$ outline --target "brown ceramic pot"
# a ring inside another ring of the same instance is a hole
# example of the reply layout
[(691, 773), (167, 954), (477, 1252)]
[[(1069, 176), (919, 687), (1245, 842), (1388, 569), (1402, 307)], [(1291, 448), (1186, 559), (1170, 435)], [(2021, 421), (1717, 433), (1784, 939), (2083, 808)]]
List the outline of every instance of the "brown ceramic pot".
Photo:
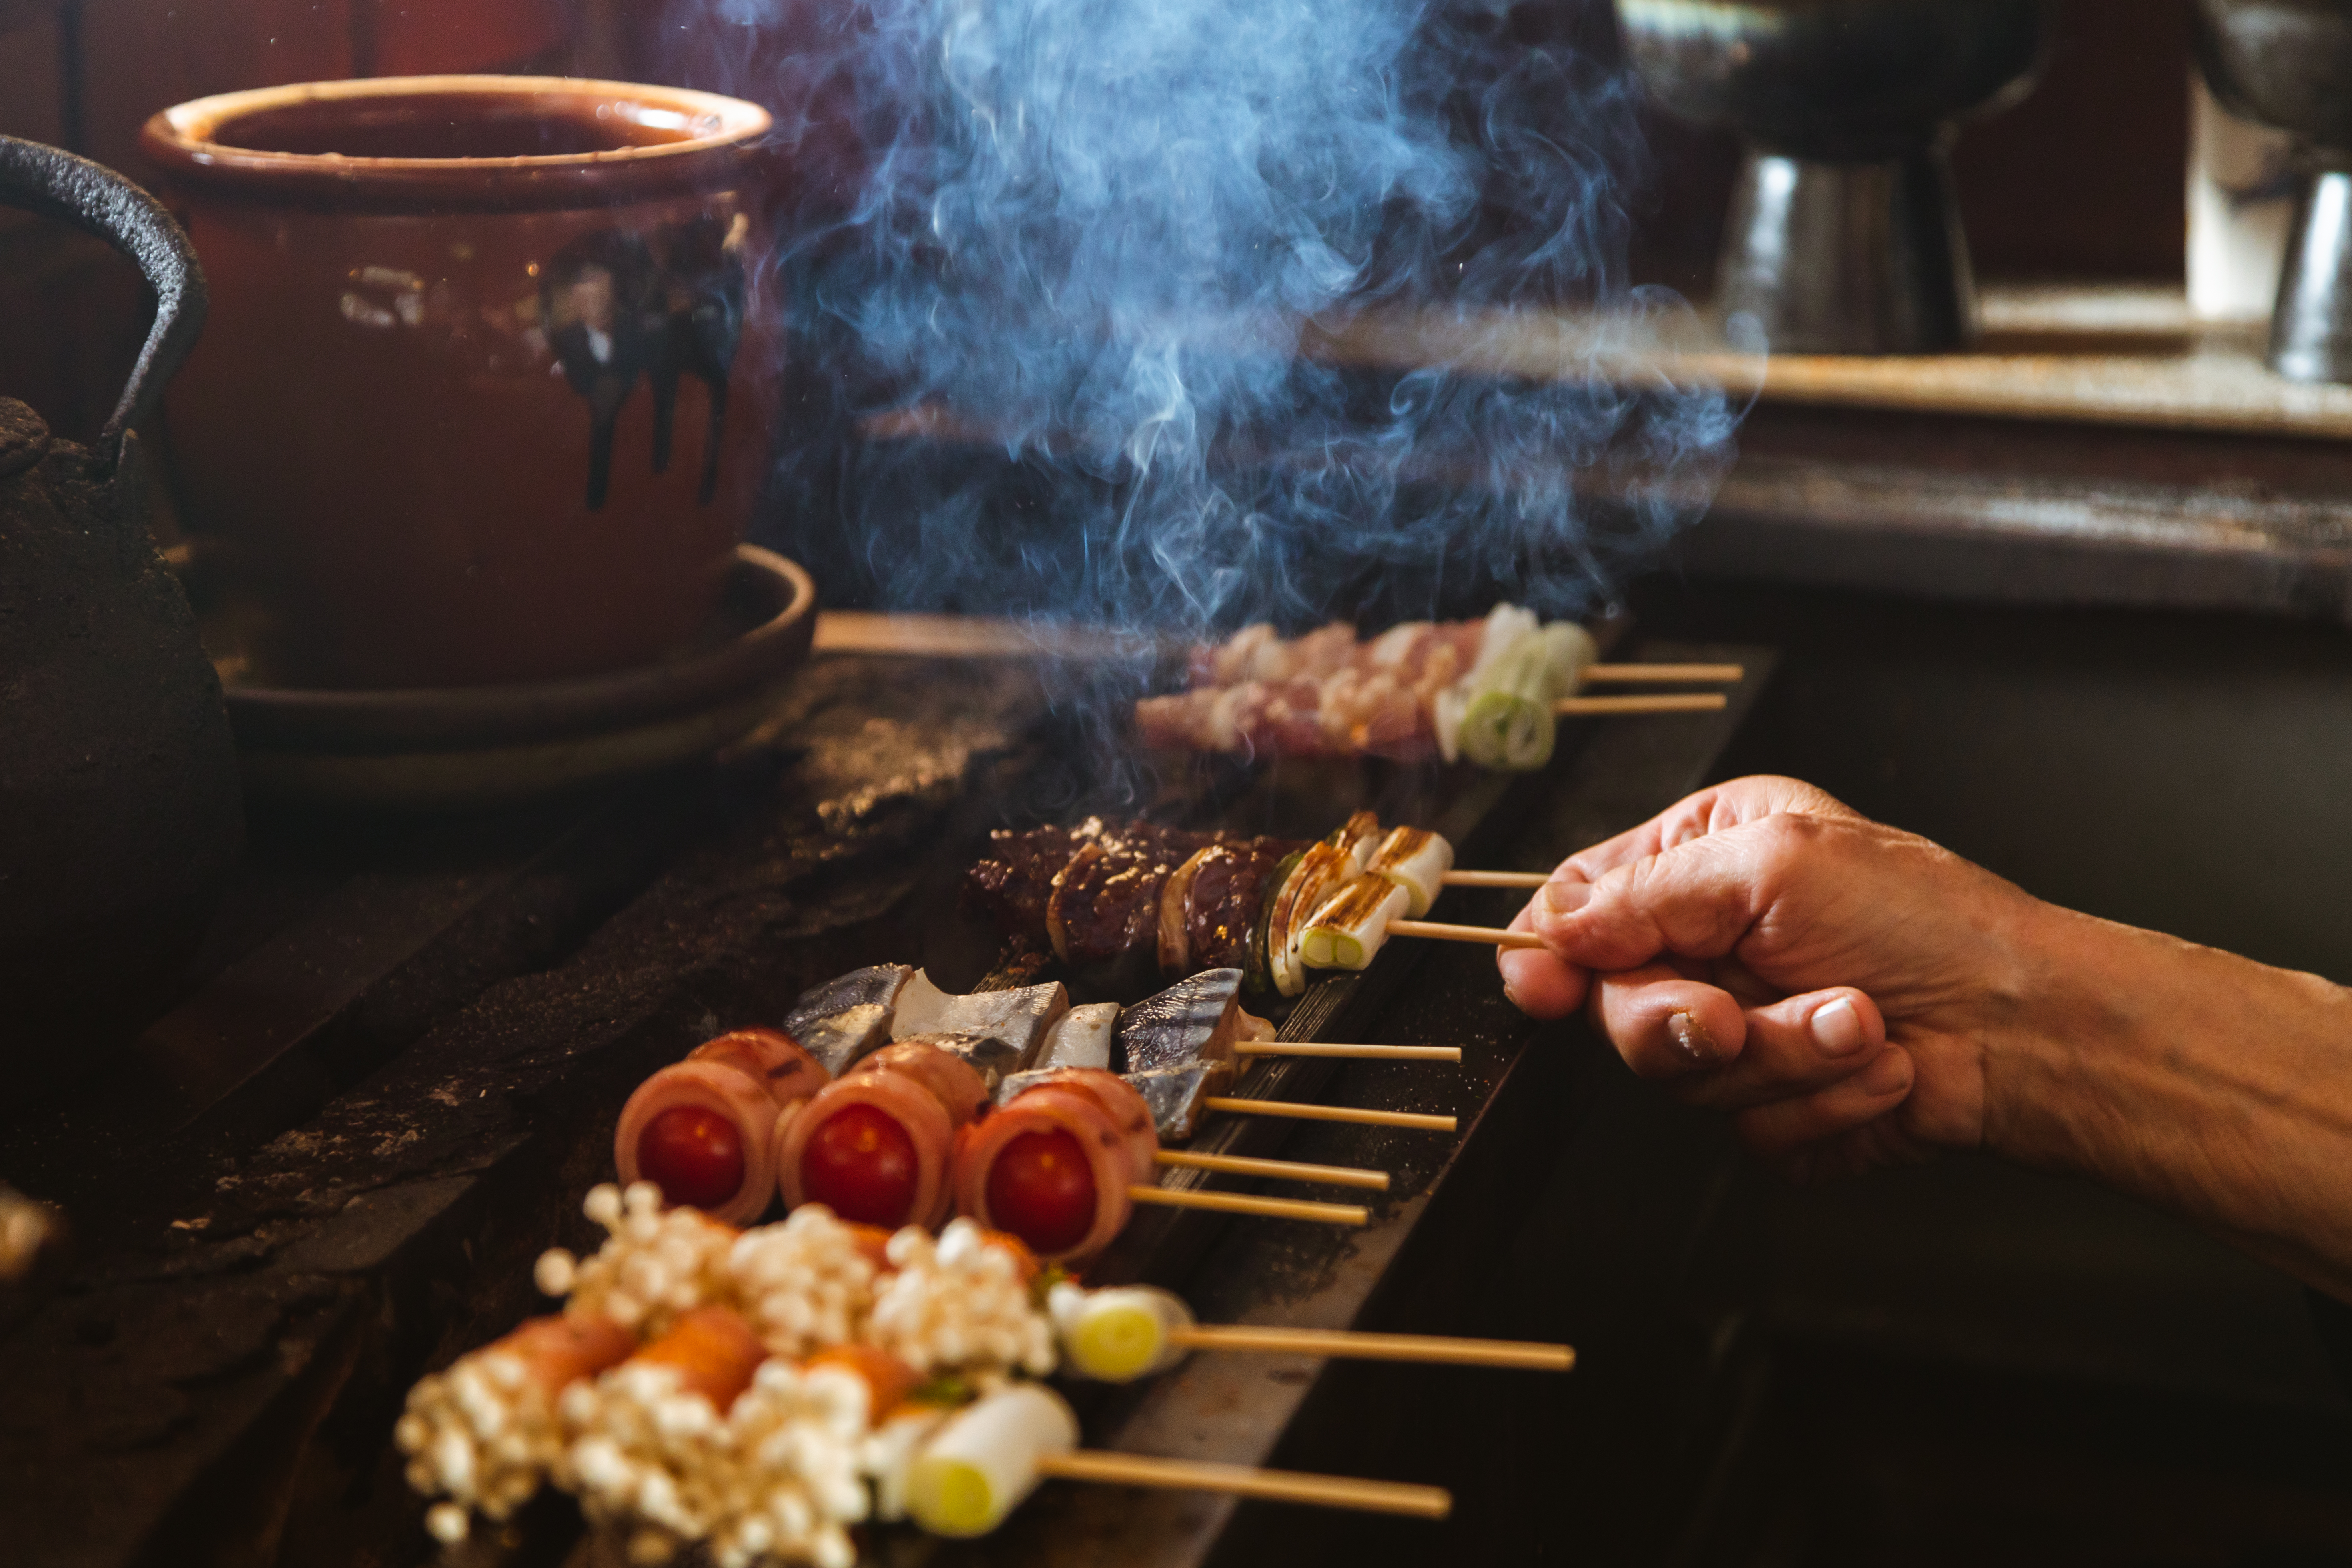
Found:
[(277, 630), (281, 679), (362, 688), (474, 685), (570, 676), (628, 667), (688, 637), (714, 607), (760, 479), (780, 357), (781, 328), (760, 207), (766, 112), (740, 100), (678, 89), (569, 79), (435, 77), (321, 83), (229, 94), (177, 106), (150, 120), (142, 139), (213, 283), (209, 330), (166, 399), (174, 464), (193, 526), (216, 537), (231, 574), (265, 605)]

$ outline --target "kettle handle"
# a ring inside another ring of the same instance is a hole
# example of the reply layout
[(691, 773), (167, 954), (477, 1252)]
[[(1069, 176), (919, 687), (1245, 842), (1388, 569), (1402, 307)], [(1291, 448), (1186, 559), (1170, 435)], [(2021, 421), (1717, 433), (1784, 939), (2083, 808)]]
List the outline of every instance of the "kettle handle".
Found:
[(110, 474), (119, 461), (126, 431), (146, 404), (184, 361), (201, 328), (208, 297), (202, 268), (183, 230), (159, 203), (128, 179), (90, 161), (53, 147), (0, 135), (0, 204), (65, 221), (109, 242), (136, 264), (157, 300), (154, 320), (120, 399), (100, 435), (94, 452), (100, 474)]

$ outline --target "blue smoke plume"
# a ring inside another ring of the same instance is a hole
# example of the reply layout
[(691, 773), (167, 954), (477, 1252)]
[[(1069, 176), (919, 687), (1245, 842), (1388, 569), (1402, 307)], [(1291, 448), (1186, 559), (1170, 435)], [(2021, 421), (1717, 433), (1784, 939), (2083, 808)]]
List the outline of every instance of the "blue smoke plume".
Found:
[[(816, 565), (835, 600), (1060, 617), (1197, 633), (1265, 616), (1286, 623), (1481, 612), (1499, 596), (1566, 616), (1606, 603), (1701, 504), (1729, 458), (1738, 413), (1719, 390), (1648, 373), (1603, 374), (1683, 308), (1626, 281), (1627, 185), (1642, 170), (1629, 79), (1610, 61), (1606, 26), (1561, 0), (1548, 28), (1490, 0), (691, 0), (672, 28), (678, 76), (768, 103), (803, 181), (787, 226), (786, 282), (799, 361), (767, 536)], [(1528, 310), (1608, 321), (1559, 370), (1536, 377), (1492, 365), (1528, 330)], [(1416, 356), (1360, 353), (1366, 325), (1448, 347)]]

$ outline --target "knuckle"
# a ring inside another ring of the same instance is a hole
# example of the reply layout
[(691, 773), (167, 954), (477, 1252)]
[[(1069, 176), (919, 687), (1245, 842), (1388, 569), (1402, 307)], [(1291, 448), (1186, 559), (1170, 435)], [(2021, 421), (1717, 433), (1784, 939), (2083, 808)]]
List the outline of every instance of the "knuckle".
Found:
[(1785, 874), (1801, 868), (1822, 855), (1832, 827), (1821, 819), (1799, 814), (1777, 813), (1754, 824), (1754, 837), (1762, 869)]

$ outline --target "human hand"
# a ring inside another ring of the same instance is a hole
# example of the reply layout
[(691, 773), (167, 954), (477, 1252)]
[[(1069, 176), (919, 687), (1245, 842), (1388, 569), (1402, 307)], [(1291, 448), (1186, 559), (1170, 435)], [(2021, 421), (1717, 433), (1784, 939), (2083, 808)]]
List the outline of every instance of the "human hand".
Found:
[(1643, 826), (1569, 858), (1512, 924), (1540, 935), (1547, 946), (1497, 952), (1507, 995), (1531, 1016), (1561, 1017), (1580, 1005), (1637, 1073), (1663, 1080), (1684, 1100), (1727, 1110), (1748, 1147), (1799, 1179), (1924, 1158), (1939, 1148), (1978, 1147), (1984, 1136), (1985, 1041), (2017, 1011), (2024, 970), (2015, 936), (2038, 904), (2021, 890), (1922, 838), (1870, 821), (1809, 784), (1759, 775), (1696, 793)]

